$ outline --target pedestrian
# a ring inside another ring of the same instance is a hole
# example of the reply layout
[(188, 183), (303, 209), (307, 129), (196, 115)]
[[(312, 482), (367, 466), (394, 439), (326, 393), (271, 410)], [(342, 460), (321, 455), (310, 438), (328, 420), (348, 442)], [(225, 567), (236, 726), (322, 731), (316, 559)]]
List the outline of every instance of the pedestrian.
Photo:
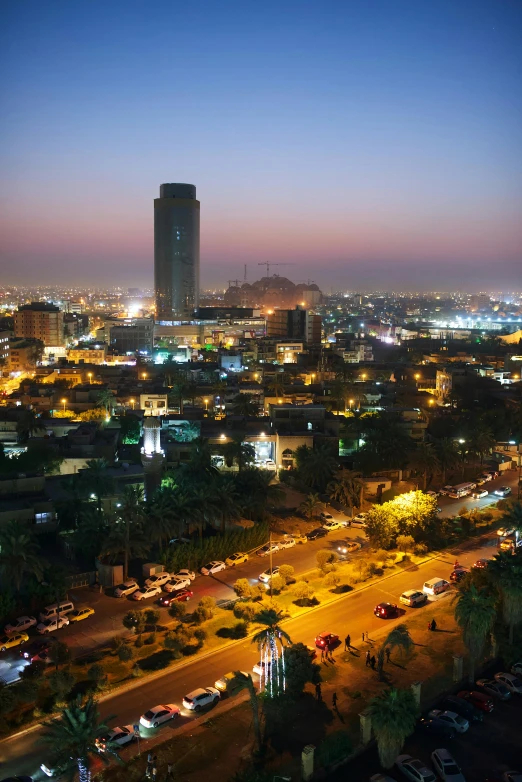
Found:
[(428, 623), (428, 630), (431, 631), (432, 629), (432, 623), (430, 620)]
[(172, 763), (168, 763), (167, 768), (166, 782), (173, 780), (173, 769), (174, 767)]
[(351, 647), (351, 638), (349, 634), (348, 634), (345, 639), (345, 651), (349, 650)]
[(365, 634), (363, 630), (362, 635), (362, 641), (364, 644), (365, 638)]
[(366, 666), (368, 667), (370, 664), (370, 658), (371, 660), (370, 652), (371, 651), (367, 650), (366, 655)]
[(323, 662), (325, 657), (325, 649), (323, 646), (321, 649), (321, 662)]
[(157, 769), (156, 765), (153, 765), (152, 770), (151, 777), (154, 782), (157, 778)]
[(319, 702), (323, 701), (322, 700), (321, 683), (318, 682), (315, 687), (316, 693), (316, 697)]
[(389, 647), (386, 647), (385, 650), (386, 660), (389, 664), (390, 658), (391, 651)]
[(327, 656), (332, 662), (334, 661), (333, 654), (333, 645), (330, 644), (328, 647)]
[(435, 619), (433, 618), (431, 622), (431, 631), (435, 631), (437, 627), (437, 624)]
[(375, 670), (376, 662), (375, 654), (374, 656), (373, 654), (370, 661), (372, 669)]
[(337, 709), (337, 695), (335, 691), (332, 696), (332, 705), (334, 709)]

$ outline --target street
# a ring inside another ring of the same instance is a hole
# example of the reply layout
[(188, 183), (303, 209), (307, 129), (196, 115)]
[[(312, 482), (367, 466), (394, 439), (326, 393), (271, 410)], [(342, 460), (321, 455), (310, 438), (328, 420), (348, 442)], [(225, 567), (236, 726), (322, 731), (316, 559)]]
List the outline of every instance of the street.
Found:
[[(392, 627), (406, 618), (410, 610), (416, 611), (424, 609), (405, 609), (405, 614), (398, 619), (384, 621), (376, 618), (373, 613), (374, 606), (381, 601), (397, 602), (402, 591), (412, 588), (422, 588), (424, 581), (435, 576), (448, 577), (457, 553), (460, 563), (469, 567), (478, 558), (488, 558), (496, 554), (496, 538), (492, 535), (487, 541), (467, 550), (462, 546), (410, 569), (390, 576), (341, 597), (333, 603), (312, 609), (302, 616), (286, 621), (284, 625), (293, 642), (302, 642), (311, 646), (318, 632), (327, 631), (338, 633), (342, 639), (349, 632), (355, 645), (365, 630), (373, 641), (389, 632)], [(228, 671), (240, 669), (250, 671), (257, 660), (257, 651), (248, 638), (192, 660), (183, 661), (177, 668), (171, 668), (155, 678), (136, 683), (129, 688), (108, 695), (100, 703), (100, 711), (103, 717), (115, 715), (112, 725), (135, 724), (145, 710), (159, 703), (175, 703), (180, 705), (184, 694), (198, 687), (213, 685), (216, 679)], [(3, 775), (30, 773), (38, 780), (42, 778), (38, 768), (45, 756), (38, 745), (41, 729), (37, 728), (22, 735), (0, 741), (0, 767)], [(182, 708), (181, 718), (160, 729), (165, 734), (192, 719), (192, 715)], [(307, 545), (290, 552), (298, 559), (303, 556)], [(146, 737), (157, 732), (143, 730), (142, 752), (146, 744)], [(449, 593), (445, 593), (440, 599), (449, 600)], [(203, 579), (208, 583), (215, 579)], [(358, 533), (352, 529), (351, 535)], [(255, 573), (260, 572), (256, 566)]]

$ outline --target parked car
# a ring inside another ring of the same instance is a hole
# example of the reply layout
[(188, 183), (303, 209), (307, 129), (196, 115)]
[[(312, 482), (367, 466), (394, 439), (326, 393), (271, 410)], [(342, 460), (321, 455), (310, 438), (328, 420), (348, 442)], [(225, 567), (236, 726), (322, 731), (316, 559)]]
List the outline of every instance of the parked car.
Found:
[(107, 744), (119, 746), (124, 746), (132, 742), (135, 738), (135, 733), (132, 725), (125, 725), (127, 726), (117, 727), (112, 729), (105, 735), (95, 739), (95, 744), (98, 750), (102, 752), (106, 751)]
[(25, 644), (19, 652), (22, 658), (30, 662), (41, 661), (47, 663), (49, 662), (49, 651), (53, 644), (59, 640), (52, 636), (48, 636), (45, 638), (38, 638), (29, 643)]
[(428, 716), (431, 718), (437, 718), (451, 726), (457, 733), (465, 733), (469, 728), (469, 723), (467, 719), (455, 712), (446, 710), (435, 709), (430, 711)]
[(280, 567), (276, 566), (271, 569), (272, 570), (268, 569), (259, 575), (258, 580), (264, 583), (268, 583), (271, 580), (272, 576), (279, 574), (279, 568)]
[(358, 527), (363, 528), (367, 527), (366, 518), (367, 520), (368, 513), (364, 512), (361, 512), (351, 519), (351, 525)]
[(427, 601), (427, 594), (418, 590), (411, 589), (406, 591), (402, 593), (399, 599), (401, 604), (406, 605), (410, 607), (415, 607), (424, 605)]
[(443, 496), (449, 495), (453, 490), (454, 487), (451, 485), (446, 485), (441, 489), (439, 490), (439, 494)]
[(333, 646), (336, 646), (339, 642), (339, 635), (327, 632), (321, 632), (316, 636), (315, 641), (315, 647), (322, 649), (328, 649)]
[[(280, 550), (285, 550), (296, 546), (296, 540), (291, 536), (286, 536), (278, 541), (277, 542)], [(305, 538), (305, 542), (307, 540), (305, 536), (301, 536)]]
[(446, 782), (465, 782), (465, 778), (456, 762), (448, 750), (442, 748), (434, 750), (431, 754), (431, 760), (440, 779)]
[(36, 618), (32, 616), (24, 616), (26, 615), (16, 618), (12, 623), (8, 623), (4, 628), (4, 632), (8, 635), (12, 633), (26, 632), (32, 627), (36, 626), (37, 622)]
[(500, 537), (507, 537), (513, 535), (515, 532), (515, 528), (506, 527), (502, 527), (497, 529), (497, 535)]
[[(485, 472), (481, 474), (481, 478), (482, 478), (484, 482), (488, 482), (492, 480), (493, 478), (493, 474), (489, 472)], [(497, 477), (497, 473), (495, 473), (495, 477)]]
[(242, 564), (248, 561), (249, 557), (247, 553), (241, 552), (237, 552), (226, 558), (225, 563), (227, 567), (234, 567)]
[(463, 698), (468, 701), (474, 706), (484, 712), (489, 713), (494, 710), (494, 703), (487, 695), (473, 690), (474, 691), (460, 691), (457, 696)]
[(156, 728), (161, 724), (180, 715), (180, 711), (179, 707), (173, 704), (168, 704), (166, 705), (158, 705), (151, 708), (140, 717), (140, 724), (147, 728)]
[(177, 578), (184, 579), (188, 578), (191, 582), (192, 581), (194, 580), (196, 575), (195, 572), (188, 569), (182, 569), (173, 575), (173, 578)]
[(136, 591), (132, 594), (132, 599), (139, 601), (157, 596), (159, 594), (161, 594), (161, 586), (148, 586), (140, 589)]
[(261, 677), (265, 675), (265, 672), (270, 672), (271, 662), (269, 661), (258, 661), (253, 667), (253, 672), (257, 674), (257, 675)]
[(472, 703), (465, 699), (454, 695), (447, 695), (440, 705), (446, 709), (453, 711), (465, 717), (470, 722), (482, 722), (484, 718), (483, 712), (475, 707)]
[(522, 679), (511, 673), (501, 672), (496, 673), (494, 677), (496, 681), (506, 686), (512, 693), (522, 695)]
[(345, 526), (344, 522), (333, 520), (325, 521), (323, 525), (323, 529), (325, 529), (329, 532), (338, 530), (344, 528)]
[(258, 556), (262, 557), (270, 555), (270, 553), (275, 553), (279, 551), (279, 546), (277, 542), (273, 542), (267, 544), (262, 547), (256, 552)]
[(59, 616), (52, 619), (48, 619), (38, 624), (36, 628), (40, 634), (44, 634), (58, 630), (69, 625), (69, 619), (64, 616)]
[(166, 582), (170, 580), (172, 576), (169, 572), (161, 572), (163, 573), (154, 574), (145, 579), (145, 585), (149, 587), (150, 586), (159, 587), (163, 586)]
[(186, 589), (190, 587), (192, 582), (188, 577), (184, 577), (186, 578), (176, 576), (162, 586), (163, 590), (168, 593), (176, 591), (182, 589)]
[(436, 499), (439, 495), (439, 492), (437, 492), (433, 490), (429, 490), (425, 493), (428, 494), (426, 495)]
[(515, 770), (510, 771), (505, 771), (502, 777), (502, 782), (522, 782), (522, 773)]
[(398, 756), (395, 761), (395, 765), (402, 774), (405, 777), (413, 782), (436, 782), (436, 778), (433, 772), (425, 766), (425, 765), (421, 760), (416, 759), (409, 755), (405, 754)]
[(506, 497), (510, 495), (512, 491), (510, 487), (506, 486), (502, 486), (494, 490), (494, 494), (500, 497)]
[(387, 619), (396, 617), (400, 615), (400, 610), (396, 604), (392, 604), (387, 602), (384, 602), (377, 605), (374, 609), (374, 614), (379, 618)]
[(522, 547), (522, 537), (517, 540), (513, 537), (504, 537), (501, 542), (499, 547), (500, 551), (510, 551), (515, 553), (516, 548)]
[(88, 618), (93, 615), (94, 615), (95, 611), (92, 607), (83, 607), (85, 608), (76, 609), (67, 615), (70, 622), (78, 622)]
[(193, 595), (192, 591), (188, 589), (181, 589), (171, 593), (167, 595), (162, 595), (158, 601), (161, 606), (165, 607), (169, 607), (176, 602), (189, 601)]
[(206, 688), (199, 688), (191, 692), (183, 698), (183, 705), (186, 709), (198, 711), (207, 706), (217, 703), (220, 699), (220, 693), (218, 689), (214, 687), (208, 687)]
[(522, 662), (517, 662), (512, 665), (510, 671), (513, 675), (518, 676), (522, 676)]
[[(221, 692), (233, 693), (237, 688), (239, 683), (238, 678), (236, 675), (236, 672), (232, 671), (227, 673), (222, 677), (215, 682), (215, 688)], [(241, 670), (241, 672), (245, 678), (249, 675)]]
[(27, 633), (16, 632), (11, 634), (0, 637), (0, 651), (4, 652), (9, 649), (22, 645), (28, 641), (29, 637)]
[(459, 583), (469, 572), (469, 569), (464, 567), (459, 567), (454, 569), (450, 575), (450, 581)]
[(304, 544), (308, 542), (309, 542), (309, 540), (306, 534), (300, 533), (292, 533), (290, 537), (294, 540), (295, 544)]
[(454, 738), (456, 731), (447, 722), (437, 718), (420, 718), (419, 724), (421, 728), (434, 734), (449, 739)]
[(116, 587), (114, 590), (114, 596), (118, 598), (122, 598), (131, 595), (139, 589), (139, 585), (135, 579), (129, 579)]
[(345, 542), (338, 545), (337, 549), (340, 554), (345, 555), (353, 553), (361, 549), (361, 544), (356, 542)]
[(472, 566), (474, 568), (479, 569), (483, 569), (487, 568), (490, 560), (489, 559), (481, 558), (476, 561)]
[(313, 530), (307, 533), (306, 535), (309, 541), (312, 541), (317, 539), (318, 538), (326, 536), (329, 533), (322, 527)]
[(425, 582), (423, 586), (423, 590), (426, 594), (431, 595), (437, 595), (442, 593), (446, 591), (450, 588), (451, 584), (446, 580), (439, 577), (435, 577)]
[(488, 496), (489, 492), (486, 490), (478, 488), (472, 492), (470, 496), (471, 498), (476, 500), (481, 499), (487, 496)]
[(221, 561), (212, 561), (200, 568), (200, 573), (204, 575), (212, 575), (217, 573), (225, 569), (226, 567), (225, 563)]
[(333, 516), (330, 514), (326, 512), (321, 512), (319, 515), (320, 518), (325, 521), (332, 520), (333, 520)]
[(511, 692), (503, 683), (488, 679), (480, 679), (476, 681), (477, 686), (488, 696), (495, 697), (503, 701), (511, 699)]

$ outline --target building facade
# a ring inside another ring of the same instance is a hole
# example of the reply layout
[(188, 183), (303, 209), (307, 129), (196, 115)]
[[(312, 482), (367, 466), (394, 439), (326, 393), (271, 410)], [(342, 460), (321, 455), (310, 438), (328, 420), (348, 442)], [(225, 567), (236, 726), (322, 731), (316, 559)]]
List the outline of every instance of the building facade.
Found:
[(200, 203), (196, 198), (196, 186), (188, 184), (173, 183), (160, 185), (160, 197), (154, 200), (154, 265), (156, 308), (156, 321), (167, 322), (192, 320), (199, 301), (200, 229)]
[(38, 339), (47, 347), (51, 346), (56, 347), (64, 345), (64, 326), (63, 315), (58, 306), (43, 302), (34, 302), (30, 304), (20, 306), (14, 314), (15, 330), (15, 337)]

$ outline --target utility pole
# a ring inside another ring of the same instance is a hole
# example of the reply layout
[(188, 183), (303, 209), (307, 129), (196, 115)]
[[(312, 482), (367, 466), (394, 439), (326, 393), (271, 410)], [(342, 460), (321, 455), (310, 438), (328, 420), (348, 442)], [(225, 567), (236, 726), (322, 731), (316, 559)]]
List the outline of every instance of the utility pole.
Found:
[(272, 541), (271, 532), (270, 530), (269, 537), (269, 547), (270, 569), (270, 597), (272, 600), (273, 596), (272, 578), (273, 576), (273, 569), (272, 546)]

